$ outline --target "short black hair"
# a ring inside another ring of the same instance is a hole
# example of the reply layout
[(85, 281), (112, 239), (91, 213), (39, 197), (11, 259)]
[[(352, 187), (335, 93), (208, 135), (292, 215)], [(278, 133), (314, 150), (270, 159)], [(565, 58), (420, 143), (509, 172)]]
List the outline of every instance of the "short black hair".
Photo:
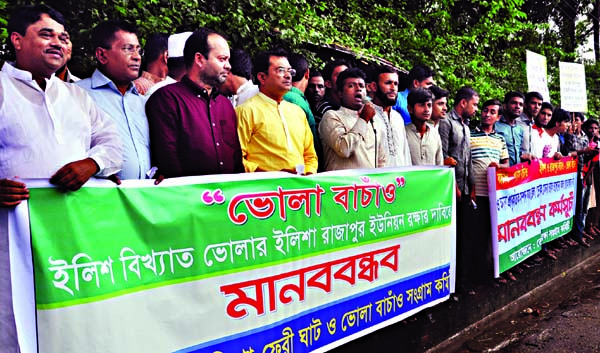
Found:
[(249, 55), (245, 51), (238, 49), (232, 49), (230, 53), (230, 57), (229, 61), (231, 66), (231, 73), (236, 76), (244, 77), (248, 80), (252, 80), (252, 62)]
[(560, 108), (556, 108), (553, 112), (552, 116), (550, 121), (549, 121), (547, 126), (551, 128), (555, 127), (557, 123), (560, 123), (564, 121), (569, 121), (571, 120), (571, 116), (569, 112), (565, 110)]
[(217, 34), (224, 38), (224, 36), (211, 29), (205, 28), (200, 28), (200, 29), (191, 34), (186, 41), (184, 48), (184, 55), (183, 55), (186, 68), (190, 68), (194, 62), (196, 53), (199, 53), (204, 56), (207, 60), (211, 49), (208, 43), (208, 37), (212, 34)]
[(342, 92), (344, 85), (344, 81), (349, 78), (360, 78), (364, 80), (366, 79), (365, 74), (363, 71), (357, 68), (349, 68), (349, 69), (342, 71), (339, 75), (336, 82), (336, 87), (338, 91), (338, 92)]
[(130, 23), (123, 20), (108, 20), (102, 22), (97, 25), (92, 29), (91, 34), (92, 44), (94, 49), (99, 48), (103, 48), (107, 49), (110, 48), (115, 39), (115, 34), (119, 31), (123, 31), (129, 33), (137, 34), (137, 27)]
[(543, 102), (541, 106), (540, 111), (545, 109), (549, 109), (550, 111), (554, 111), (554, 108), (552, 104), (548, 102)]
[(425, 80), (426, 79), (435, 75), (435, 72), (429, 67), (425, 65), (419, 64), (417, 65), (416, 65), (409, 71), (408, 78), (411, 85), (414, 80), (421, 81)]
[(579, 117), (582, 122), (585, 121), (585, 115), (581, 112), (575, 112), (574, 115), (575, 117)]
[(169, 72), (169, 76), (173, 78), (182, 72), (186, 73), (185, 72), (186, 69), (185, 64), (183, 57), (169, 57), (167, 61), (167, 65)]
[(519, 97), (523, 99), (525, 102), (525, 98), (524, 96), (521, 92), (515, 91), (509, 91), (509, 92), (505, 94), (504, 101), (505, 104), (508, 104), (512, 98)]
[(252, 60), (253, 67), (252, 70), (253, 77), (257, 79), (257, 84), (261, 85), (258, 79), (258, 73), (268, 73), (270, 65), (270, 57), (283, 57), (288, 58), (288, 53), (284, 50), (280, 48), (259, 52)]
[(348, 67), (349, 68), (351, 67), (349, 63), (348, 62), (344, 60), (339, 59), (333, 61), (326, 64), (322, 72), (325, 81), (331, 81), (333, 72), (338, 66), (342, 66), (343, 65)]
[(429, 101), (433, 101), (433, 96), (432, 92), (428, 89), (420, 87), (410, 91), (407, 98), (407, 102), (408, 106), (414, 107), (416, 104), (421, 103), (425, 103)]
[(38, 5), (31, 5), (20, 7), (14, 10), (10, 15), (7, 26), (8, 36), (10, 36), (14, 32), (16, 32), (23, 36), (25, 35), (28, 27), (32, 24), (40, 20), (42, 15), (46, 14), (61, 25), (65, 26), (65, 21), (64, 17), (61, 13), (46, 5), (40, 4)]
[(541, 93), (534, 91), (532, 91), (525, 94), (525, 98), (524, 99), (525, 103), (529, 102), (532, 98), (536, 98), (542, 101), (544, 100), (542, 95), (541, 94)]
[(468, 101), (472, 99), (473, 97), (478, 96), (479, 96), (478, 92), (473, 89), (472, 87), (468, 86), (463, 86), (456, 93), (454, 105), (457, 106), (464, 99)]
[(374, 67), (373, 68), (371, 72), (372, 76), (370, 77), (369, 81), (374, 82), (378, 82), (379, 80), (379, 76), (383, 74), (389, 73), (392, 74), (398, 74), (398, 71), (391, 67), (386, 65), (378, 65)]
[[(500, 109), (498, 110), (502, 109), (502, 103), (497, 99), (489, 99), (483, 103), (482, 110), (489, 106), (494, 105), (498, 105)], [(500, 115), (500, 110), (499, 113)]]
[(323, 77), (323, 74), (320, 72), (315, 70), (311, 70), (310, 73), (309, 79), (315, 77)]
[(147, 63), (153, 62), (157, 60), (161, 54), (168, 50), (168, 43), (169, 33), (154, 33), (149, 36), (144, 47), (145, 57)]
[(297, 82), (301, 81), (304, 75), (309, 68), (308, 62), (304, 56), (298, 53), (290, 53), (287, 57), (291, 67), (296, 70), (296, 74), (292, 78), (292, 82)]
[(434, 96), (433, 100), (438, 100), (442, 98), (450, 96), (449, 95), (449, 91), (443, 89), (438, 86), (433, 85), (429, 89)]
[(595, 124), (599, 126), (600, 126), (599, 122), (597, 120), (590, 118), (589, 117), (582, 125), (582, 129), (586, 129), (589, 128), (590, 125)]

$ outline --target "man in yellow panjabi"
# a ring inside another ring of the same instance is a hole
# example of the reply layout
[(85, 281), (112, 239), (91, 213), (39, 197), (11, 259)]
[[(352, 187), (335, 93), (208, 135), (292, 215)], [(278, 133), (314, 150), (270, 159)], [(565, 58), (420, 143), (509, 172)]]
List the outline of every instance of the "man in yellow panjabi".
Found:
[(238, 119), (238, 133), (242, 150), (243, 160), (246, 172), (277, 171), (284, 171), (292, 173), (309, 174), (316, 173), (318, 164), (313, 142), (313, 136), (304, 113), (298, 106), (283, 100), (283, 96), (291, 89), (293, 72), (284, 51), (266, 51), (258, 54), (253, 61), (253, 74), (259, 82), (259, 94), (255, 96), (236, 108)]

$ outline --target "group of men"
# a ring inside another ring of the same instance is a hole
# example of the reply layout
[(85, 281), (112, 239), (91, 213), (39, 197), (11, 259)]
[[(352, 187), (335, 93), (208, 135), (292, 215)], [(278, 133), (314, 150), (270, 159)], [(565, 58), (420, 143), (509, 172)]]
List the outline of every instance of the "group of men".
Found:
[[(0, 161), (0, 205), (6, 209), (28, 198), (28, 187), (18, 178), (44, 178), (66, 190), (77, 190), (93, 176), (109, 178), (119, 183), (121, 179), (167, 178), (184, 176), (269, 171), (281, 171), (304, 175), (339, 169), (393, 167), (417, 165), (450, 165), (456, 169), (456, 192), (459, 203), (459, 271), (473, 265), (460, 260), (471, 258), (473, 242), (466, 236), (483, 238), (481, 234), (467, 229), (464, 215), (471, 211), (485, 212), (487, 192), (486, 170), (488, 166), (512, 165), (534, 157), (555, 156), (556, 137), (563, 132), (563, 120), (536, 94), (508, 93), (503, 104), (496, 100), (485, 101), (480, 126), (472, 133), (468, 123), (478, 111), (479, 94), (468, 86), (456, 91), (453, 109), (448, 109), (448, 92), (434, 85), (434, 72), (426, 66), (416, 65), (409, 73), (409, 88), (399, 93), (399, 73), (387, 66), (374, 67), (367, 74), (341, 60), (328, 63), (321, 73), (311, 70), (304, 56), (277, 50), (261, 52), (251, 59), (243, 50), (230, 49), (225, 36), (208, 29), (172, 35), (157, 34), (147, 39), (145, 69), (141, 74), (143, 51), (134, 25), (120, 20), (105, 21), (96, 25), (90, 33), (98, 66), (91, 77), (81, 80), (73, 76), (67, 67), (72, 47), (63, 16), (43, 4), (17, 9), (9, 18), (8, 33), (16, 60), (4, 64), (0, 73), (0, 135), (2, 147)], [(0, 319), (0, 347), (15, 347), (15, 331), (10, 296), (2, 295)], [(11, 293), (5, 226), (0, 237), (0, 293)], [(488, 234), (490, 227), (482, 224), (480, 230)]]

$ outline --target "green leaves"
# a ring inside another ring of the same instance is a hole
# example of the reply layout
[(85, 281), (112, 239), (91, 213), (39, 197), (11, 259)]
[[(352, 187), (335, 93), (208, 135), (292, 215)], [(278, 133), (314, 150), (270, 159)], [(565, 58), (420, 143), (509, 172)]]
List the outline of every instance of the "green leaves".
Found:
[[(574, 61), (575, 53), (565, 50), (568, 40), (556, 27), (548, 25), (550, 18), (558, 20), (569, 19), (555, 0), (277, 0), (46, 0), (47, 4), (62, 12), (66, 17), (75, 47), (73, 63), (89, 73), (93, 67), (93, 52), (89, 45), (89, 29), (103, 19), (120, 18), (137, 23), (141, 40), (152, 33), (192, 31), (202, 26), (212, 28), (227, 34), (232, 47), (242, 48), (253, 54), (259, 50), (279, 46), (302, 51), (309, 42), (315, 47), (336, 44), (354, 51), (359, 55), (374, 55), (387, 60), (404, 69), (409, 69), (416, 63), (424, 63), (437, 69), (436, 82), (453, 93), (461, 86), (468, 84), (479, 90), (483, 98), (502, 98), (506, 90), (527, 90), (524, 66), (526, 49), (546, 55), (549, 66), (551, 93), (554, 103), (558, 102), (558, 61)], [(25, 4), (25, 0), (0, 0), (0, 36), (6, 38), (6, 19), (13, 8)], [(577, 41), (590, 29), (588, 22), (574, 26)], [(578, 11), (590, 11), (589, 0), (577, 0), (573, 3)], [(315, 56), (305, 52), (317, 68), (322, 64)], [(597, 112), (595, 105), (590, 104), (590, 112)], [(598, 91), (591, 91), (591, 95), (599, 95)], [(600, 72), (595, 66), (592, 72)]]

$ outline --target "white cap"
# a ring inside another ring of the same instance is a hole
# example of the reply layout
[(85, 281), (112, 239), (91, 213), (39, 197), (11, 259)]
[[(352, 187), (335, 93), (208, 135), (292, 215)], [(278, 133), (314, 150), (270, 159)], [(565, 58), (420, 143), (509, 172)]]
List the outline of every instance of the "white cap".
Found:
[(183, 57), (184, 49), (187, 39), (191, 36), (193, 32), (184, 32), (169, 36), (168, 41), (168, 57)]

